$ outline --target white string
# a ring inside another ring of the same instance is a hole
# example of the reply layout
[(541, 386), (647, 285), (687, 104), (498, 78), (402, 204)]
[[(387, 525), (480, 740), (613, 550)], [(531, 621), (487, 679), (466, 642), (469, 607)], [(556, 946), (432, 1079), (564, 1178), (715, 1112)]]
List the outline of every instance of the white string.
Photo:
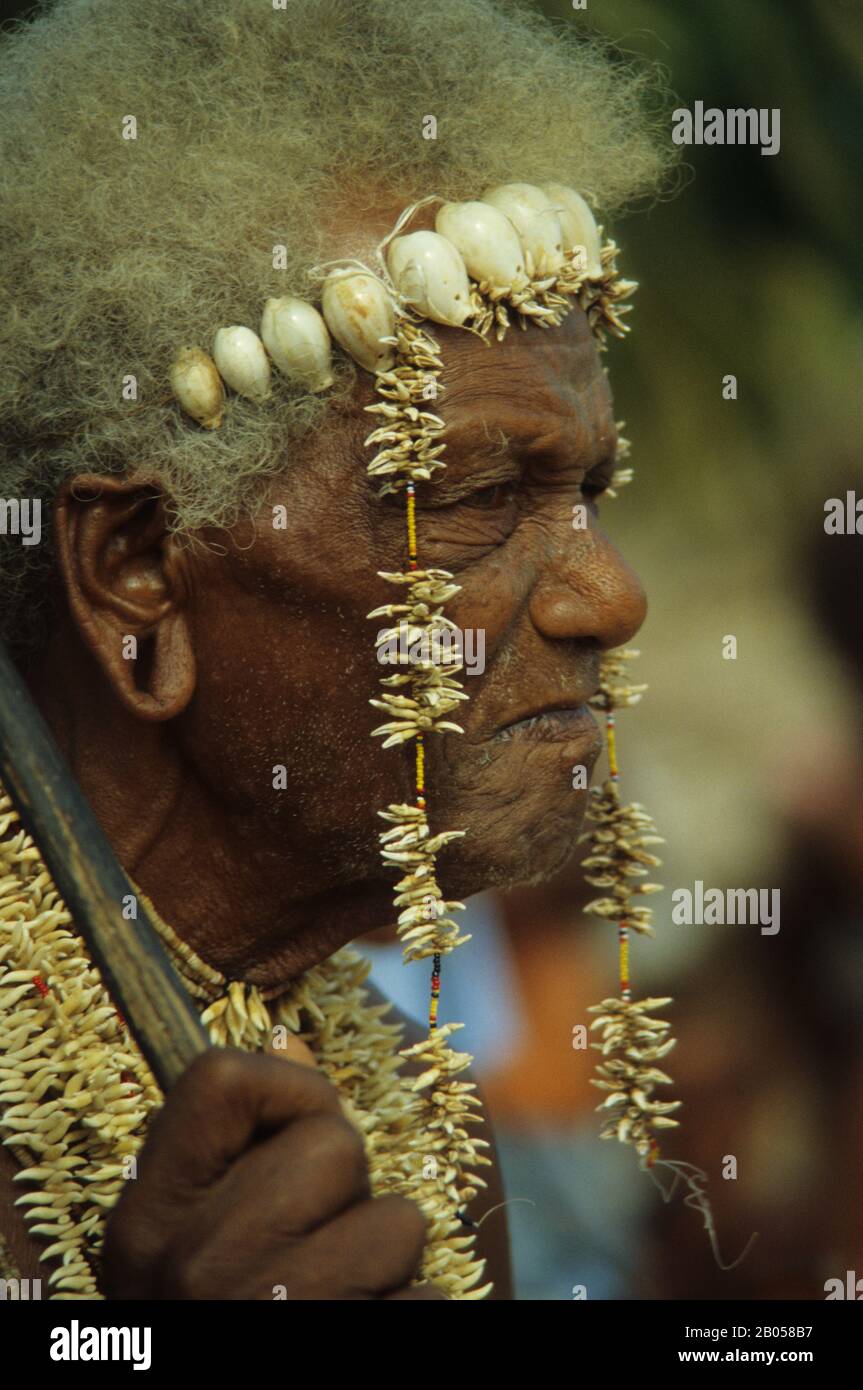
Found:
[[(758, 1233), (753, 1233), (739, 1256), (732, 1263), (724, 1263), (721, 1256), (711, 1207), (703, 1187), (708, 1181), (708, 1175), (695, 1165), (679, 1160), (658, 1159), (650, 1168), (645, 1169), (659, 1190), (666, 1204), (671, 1201), (682, 1179), (690, 1189), (684, 1200), (684, 1204), (702, 1215), (716, 1263), (724, 1271), (730, 1271), (741, 1263), (758, 1237)], [(670, 1186), (666, 1189), (655, 1171), (659, 1166), (667, 1168), (674, 1174)]]
[(517, 1202), (525, 1202), (536, 1207), (536, 1203), (530, 1199), (521, 1197), (514, 1197), (500, 1203), (488, 1210), (476, 1224), (476, 1228), (479, 1229), (486, 1219), (491, 1215), (507, 1206)]
[(388, 272), (383, 253), (386, 246), (401, 230), (415, 213), (421, 208), (437, 201), (445, 202), (441, 195), (429, 195), (416, 201), (403, 210), (392, 229), (377, 246), (375, 254), (384, 274), (388, 277)]
[(308, 269), (307, 273), (310, 278), (316, 280), (325, 280), (329, 273), (329, 268), (336, 267), (344, 267), (346, 275), (349, 269), (364, 273), (377, 280), (379, 276), (364, 263), (354, 258), (339, 258), (323, 262)]

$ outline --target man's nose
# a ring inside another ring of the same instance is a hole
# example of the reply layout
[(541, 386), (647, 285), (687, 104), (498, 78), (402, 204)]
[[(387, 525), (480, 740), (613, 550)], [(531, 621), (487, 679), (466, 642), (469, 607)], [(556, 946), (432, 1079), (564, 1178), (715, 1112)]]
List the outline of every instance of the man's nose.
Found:
[(643, 623), (647, 610), (646, 594), (639, 579), (606, 536), (595, 526), (564, 540), (546, 559), (531, 596), (530, 615), (536, 629), (547, 638), (592, 638), (603, 650), (623, 645), (634, 637)]

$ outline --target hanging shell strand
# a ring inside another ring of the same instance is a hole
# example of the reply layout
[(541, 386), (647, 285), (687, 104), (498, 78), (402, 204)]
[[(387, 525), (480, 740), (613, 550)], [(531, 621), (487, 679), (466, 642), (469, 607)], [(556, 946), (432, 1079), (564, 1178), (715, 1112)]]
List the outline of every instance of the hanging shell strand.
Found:
[[(443, 365), (434, 338), (414, 323), (399, 316), (391, 344), (395, 351), (393, 364), (375, 375), (376, 391), (383, 399), (365, 408), (384, 421), (364, 442), (382, 446), (367, 467), (370, 477), (384, 478), (382, 492), (405, 492), (408, 570), (380, 573), (382, 580), (399, 588), (403, 599), (374, 609), (368, 618), (396, 620), (377, 639), (378, 654), (400, 669), (382, 680), (386, 694), (369, 702), (390, 717), (373, 731), (387, 747), (414, 742), (415, 804), (395, 803), (378, 813), (391, 827), (380, 834), (383, 863), (401, 873), (394, 896), (405, 962), (432, 958), (428, 1037), (399, 1054), (422, 1067), (413, 1084), (419, 1120), (426, 1138), (424, 1153), (415, 1155), (407, 1187), (423, 1210), (448, 1205), (454, 1230), (461, 1226), (461, 1213), (485, 1183), (473, 1170), (491, 1161), (483, 1152), (488, 1142), (470, 1135), (467, 1127), (481, 1122), (475, 1084), (455, 1079), (471, 1064), (470, 1054), (453, 1051), (448, 1039), (462, 1024), (437, 1025), (442, 957), (468, 941), (451, 915), (465, 905), (445, 900), (436, 877), (436, 854), (464, 831), (431, 833), (426, 815), (425, 738), (434, 732), (462, 732), (459, 725), (446, 718), (467, 697), (457, 678), (462, 662), (448, 657), (445, 645), (458, 630), (443, 614), (443, 604), (461, 589), (446, 570), (420, 570), (417, 557), (416, 486), (442, 469), (441, 417), (421, 408), (431, 389), (436, 399)], [(459, 1238), (465, 1288), (479, 1280), (485, 1265), (471, 1258), (472, 1233)], [(428, 273), (421, 290), (443, 303), (443, 292)], [(421, 1276), (433, 1281), (436, 1267), (426, 1256)], [(437, 1179), (437, 1200), (428, 1195), (429, 1171)], [(484, 1297), (492, 1286), (472, 1290), (471, 1297)]]
[(589, 902), (584, 911), (616, 923), (618, 932), (620, 996), (590, 1007), (588, 1012), (597, 1015), (590, 1029), (601, 1029), (600, 1041), (591, 1044), (603, 1057), (591, 1084), (609, 1093), (597, 1108), (607, 1119), (599, 1137), (632, 1145), (643, 1165), (651, 1168), (660, 1155), (656, 1131), (676, 1127), (679, 1122), (671, 1117), (682, 1102), (655, 1099), (654, 1088), (670, 1084), (672, 1079), (655, 1065), (675, 1047), (668, 1022), (652, 1017), (654, 1011), (672, 1002), (670, 998), (632, 1000), (629, 970), (629, 932), (653, 936), (650, 908), (630, 902), (660, 890), (660, 885), (638, 881), (660, 864), (651, 847), (662, 843), (650, 817), (639, 803), (621, 803), (616, 748), (615, 711), (638, 703), (646, 687), (629, 683), (626, 667), (639, 653), (621, 648), (603, 657), (599, 689), (591, 704), (605, 713), (609, 775), (604, 785), (591, 791), (587, 817), (594, 824), (579, 838), (590, 846), (583, 863), (587, 883), (604, 890), (604, 895)]
[[(598, 1137), (633, 1146), (640, 1162), (668, 1202), (681, 1182), (685, 1186), (684, 1204), (700, 1214), (717, 1264), (723, 1270), (732, 1269), (744, 1259), (756, 1238), (753, 1234), (736, 1260), (726, 1264), (720, 1253), (712, 1207), (706, 1194), (707, 1174), (691, 1163), (660, 1157), (659, 1133), (680, 1126), (674, 1115), (683, 1102), (661, 1099), (654, 1094), (656, 1087), (672, 1085), (672, 1078), (657, 1065), (677, 1046), (668, 1022), (653, 1015), (673, 1002), (671, 997), (632, 999), (629, 965), (629, 930), (652, 936), (649, 908), (631, 906), (629, 898), (659, 890), (656, 884), (632, 883), (660, 863), (651, 846), (664, 842), (655, 834), (652, 820), (638, 803), (622, 805), (619, 798), (619, 773), (616, 750), (615, 710), (637, 704), (647, 686), (630, 683), (626, 665), (640, 654), (635, 650), (620, 648), (605, 655), (601, 667), (599, 690), (591, 703), (606, 714), (609, 778), (602, 788), (592, 790), (587, 816), (594, 826), (581, 837), (591, 848), (583, 863), (586, 881), (611, 893), (588, 904), (585, 911), (617, 922), (619, 949), (619, 994), (587, 1009), (594, 1016), (590, 1030), (598, 1029), (600, 1040), (590, 1045), (603, 1056), (590, 1083), (607, 1093), (597, 1108), (605, 1121)], [(664, 1182), (659, 1170), (670, 1175)]]

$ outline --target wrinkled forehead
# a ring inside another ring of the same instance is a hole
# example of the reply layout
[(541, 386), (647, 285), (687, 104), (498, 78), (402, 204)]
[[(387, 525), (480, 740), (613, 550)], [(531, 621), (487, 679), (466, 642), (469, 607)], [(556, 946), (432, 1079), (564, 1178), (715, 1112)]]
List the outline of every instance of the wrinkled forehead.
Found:
[(543, 330), (534, 326), (510, 330), (503, 342), (483, 342), (473, 335), (456, 329), (439, 330), (444, 366), (439, 412), (448, 425), (460, 425), (469, 420), (521, 420), (525, 430), (540, 434), (561, 430), (613, 431), (612, 396), (585, 313), (575, 304), (559, 326)]
[[(443, 364), (439, 395), (424, 406), (444, 420), (447, 472), (453, 479), (460, 476), (478, 454), (503, 453), (510, 443), (521, 456), (556, 454), (589, 467), (615, 454), (617, 440), (611, 389), (586, 314), (574, 304), (561, 325), (544, 330), (531, 325), (526, 329), (511, 328), (503, 342), (483, 340), (465, 330), (426, 324), (438, 343)], [(371, 453), (361, 445), (374, 426), (374, 419), (363, 408), (377, 400), (371, 376), (359, 371), (351, 411), (350, 431), (356, 455), (367, 463)]]

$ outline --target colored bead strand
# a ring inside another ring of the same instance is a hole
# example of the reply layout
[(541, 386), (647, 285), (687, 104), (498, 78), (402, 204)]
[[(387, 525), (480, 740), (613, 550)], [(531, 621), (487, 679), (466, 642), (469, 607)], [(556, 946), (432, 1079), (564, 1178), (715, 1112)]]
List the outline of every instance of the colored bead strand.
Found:
[[(408, 483), (406, 490), (406, 517), (407, 521), (409, 566), (412, 571), (417, 569), (416, 501), (414, 483)], [(429, 1013), (429, 1032), (433, 1033), (437, 1029), (441, 975), (441, 955), (434, 954), (431, 978)], [(418, 733), (415, 741), (416, 757), (416, 801), (418, 807), (425, 809), (425, 751), (423, 735)]]
[[(619, 922), (618, 927), (619, 953), (619, 982), (621, 1000), (630, 1001), (632, 997), (629, 967), (629, 929), (625, 922)], [(610, 779), (613, 784), (619, 784), (619, 769), (617, 761), (615, 718), (613, 712), (608, 711), (606, 720), (607, 736), (607, 749)], [(649, 1151), (644, 1160), (645, 1166), (651, 1169), (660, 1155), (660, 1147), (655, 1137), (651, 1135)]]
[(433, 963), (431, 979), (431, 994), (429, 1010), (429, 1030), (431, 1034), (437, 1027), (437, 1022), (440, 988), (441, 956), (438, 954), (433, 957)]
[(609, 711), (606, 718), (607, 738), (607, 748), (610, 778), (613, 783), (617, 783), (619, 779), (619, 772), (617, 762), (616, 748), (615, 717), (613, 713)]
[[(415, 498), (415, 485), (410, 481), (406, 488), (406, 514), (408, 537), (409, 566), (411, 570), (417, 570), (417, 544)], [(426, 804), (424, 794), (424, 745), (422, 733), (416, 736), (416, 775), (417, 805), (424, 809)]]
[(406, 490), (409, 567), (413, 572), (417, 568), (416, 506), (415, 495), (415, 487), (413, 483), (408, 483)]
[(416, 774), (416, 801), (418, 806), (424, 809), (426, 804), (424, 793), (425, 789), (425, 754), (424, 737), (422, 733), (418, 733), (415, 740)]
[(621, 998), (625, 1000), (631, 999), (631, 991), (629, 973), (629, 928), (622, 922), (618, 927), (619, 939), (619, 981)]
[[(618, 927), (619, 951), (619, 983), (621, 999), (631, 1000), (631, 989), (629, 973), (629, 930), (625, 922), (619, 922)], [(616, 785), (619, 781), (619, 770), (617, 762), (615, 716), (610, 710), (606, 717), (608, 762), (611, 782)]]

